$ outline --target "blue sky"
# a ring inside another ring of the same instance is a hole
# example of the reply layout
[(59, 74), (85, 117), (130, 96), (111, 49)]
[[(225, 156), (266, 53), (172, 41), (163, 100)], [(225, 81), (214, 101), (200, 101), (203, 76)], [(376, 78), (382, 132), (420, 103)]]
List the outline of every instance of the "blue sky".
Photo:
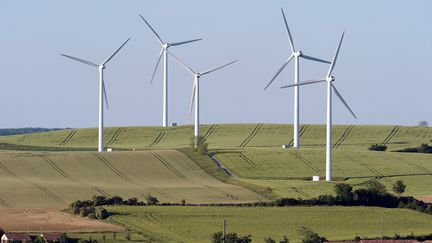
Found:
[[(107, 66), (105, 77), (110, 105), (105, 121), (107, 126), (160, 125), (162, 117), (162, 69), (159, 70), (152, 87), (149, 82), (159, 50), (158, 42), (139, 18), (142, 13), (166, 41), (179, 41), (203, 37), (203, 41), (171, 49), (194, 69), (202, 70), (239, 58), (238, 63), (201, 78), (201, 123), (292, 123), (293, 91), (277, 88), (293, 82), (293, 63), (289, 66), (265, 93), (263, 88), (281, 64), (291, 54), (280, 10), (283, 6), (297, 48), (310, 55), (331, 60), (342, 30), (347, 32), (334, 73), (337, 79), (335, 84), (358, 116), (359, 120), (354, 120), (339, 101), (335, 100), (334, 122), (340, 124), (392, 124), (415, 125), (421, 120), (432, 121), (430, 106), (432, 43), (431, 16), (432, 2), (425, 0), (402, 1), (390, 0), (345, 1), (341, 0), (324, 1), (240, 0), (201, 1), (195, 0), (171, 1), (106, 0), (44, 1), (0, 0), (0, 78), (2, 85), (0, 100), (0, 127), (42, 126), (47, 127), (97, 127), (98, 91), (98, 70), (72, 61), (58, 55), (64, 53), (99, 63), (130, 36), (131, 40)], [(170, 59), (170, 122), (190, 124), (188, 109), (193, 77)], [(301, 123), (325, 123), (325, 84), (301, 88)], [(301, 66), (301, 80), (322, 77), (326, 72), (328, 65), (302, 61)]]

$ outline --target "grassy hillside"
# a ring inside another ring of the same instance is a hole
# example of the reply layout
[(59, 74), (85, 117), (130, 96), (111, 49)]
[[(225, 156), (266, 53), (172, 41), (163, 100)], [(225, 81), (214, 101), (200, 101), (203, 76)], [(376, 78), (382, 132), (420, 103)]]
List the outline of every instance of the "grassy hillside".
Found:
[(179, 203), (183, 198), (188, 203), (227, 203), (263, 200), (262, 197), (242, 187), (222, 182), (214, 178), (205, 172), (194, 162), (181, 152), (170, 150), (160, 151), (118, 152), (100, 154), (92, 152), (86, 152), (16, 153), (0, 153), (0, 207), (42, 207), (65, 208), (73, 201), (80, 199), (89, 199), (94, 195), (118, 195), (126, 198), (137, 197), (143, 200), (146, 194), (150, 193), (161, 201)]
[[(222, 224), (224, 217), (228, 222), (228, 231), (244, 235), (251, 234), (254, 242), (263, 242), (264, 237), (271, 237), (279, 241), (286, 234), (292, 242), (300, 242), (300, 237), (297, 233), (298, 228), (305, 226), (332, 240), (352, 239), (356, 236), (377, 237), (381, 236), (381, 215), (384, 214), (384, 224), (383, 231), (385, 235), (392, 236), (396, 233), (403, 235), (413, 234), (429, 234), (432, 226), (432, 216), (410, 210), (367, 207), (303, 207), (261, 208), (181, 207), (109, 207), (108, 210), (117, 213), (108, 221), (124, 226), (129, 232), (117, 235), (117, 242), (126, 241), (125, 237), (129, 234), (132, 240), (136, 241), (167, 242), (210, 242), (210, 235), (222, 229)], [(85, 238), (101, 239), (103, 235), (79, 235)], [(112, 242), (112, 234), (106, 234), (107, 242)], [(322, 223), (325, 218), (327, 223)]]
[[(395, 150), (410, 147), (415, 147), (422, 143), (431, 143), (432, 137), (432, 128), (422, 127), (376, 126), (335, 125), (333, 131), (335, 150), (365, 150), (372, 144), (376, 143), (389, 145), (389, 150)], [(215, 124), (201, 126), (202, 133), (210, 144), (210, 148), (215, 149), (223, 148), (254, 147), (279, 147), (283, 144), (292, 144), (292, 125), (268, 124)], [(193, 126), (165, 127), (113, 127), (105, 129), (105, 144), (109, 147), (128, 149), (161, 149), (185, 147), (189, 146), (193, 131)], [(66, 148), (97, 148), (97, 128), (88, 129), (73, 129), (43, 133), (0, 137), (0, 143), (19, 145)], [(301, 141), (305, 148), (322, 148), (325, 144), (325, 125), (303, 125), (301, 131)]]

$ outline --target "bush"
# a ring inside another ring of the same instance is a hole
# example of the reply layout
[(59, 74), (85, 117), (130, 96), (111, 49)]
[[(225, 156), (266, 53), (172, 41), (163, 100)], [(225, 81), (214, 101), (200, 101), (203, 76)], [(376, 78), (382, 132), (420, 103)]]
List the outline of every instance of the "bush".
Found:
[(282, 243), (289, 243), (289, 240), (287, 236), (283, 236), (285, 237), (279, 242)]
[(402, 180), (398, 180), (393, 184), (393, 188), (392, 188), (395, 193), (400, 195), (404, 193), (406, 189), (406, 185), (404, 184)]
[(44, 238), (40, 235), (39, 234), (36, 238), (36, 240), (35, 238), (33, 242), (36, 243), (45, 243), (45, 242)]
[(327, 240), (325, 238), (320, 236), (312, 230), (305, 227), (301, 227), (298, 231), (298, 235), (299, 233), (302, 237), (302, 243), (321, 243)]
[(264, 238), (264, 242), (267, 243), (276, 243), (276, 241), (270, 237), (268, 238)]
[(159, 203), (158, 199), (150, 194), (147, 194), (145, 198), (147, 202), (147, 205), (157, 205)]
[(353, 191), (352, 193), (353, 188), (351, 185), (340, 183), (342, 184), (336, 184), (334, 187), (334, 189), (337, 199), (341, 201), (351, 201), (353, 198)]
[(382, 144), (375, 144), (371, 145), (368, 149), (368, 150), (373, 151), (385, 151), (387, 150), (387, 146)]
[(371, 181), (366, 184), (366, 188), (370, 191), (377, 194), (382, 195), (386, 194), (387, 192), (385, 186), (379, 182), (374, 180), (375, 181)]
[(420, 147), (417, 148), (419, 149), (417, 149), (419, 153), (432, 153), (432, 146), (430, 146), (426, 143), (422, 144), (421, 143)]
[[(252, 242), (251, 235), (243, 236), (236, 235), (238, 234), (234, 232), (232, 233), (228, 233), (225, 237), (225, 242), (228, 243), (247, 243)], [(215, 232), (211, 237), (211, 242), (214, 243), (224, 243), (224, 239), (223, 234), (222, 232)]]
[(109, 217), (110, 215), (108, 211), (104, 208), (102, 207), (98, 207), (97, 209), (96, 207), (95, 215), (98, 220), (103, 220)]

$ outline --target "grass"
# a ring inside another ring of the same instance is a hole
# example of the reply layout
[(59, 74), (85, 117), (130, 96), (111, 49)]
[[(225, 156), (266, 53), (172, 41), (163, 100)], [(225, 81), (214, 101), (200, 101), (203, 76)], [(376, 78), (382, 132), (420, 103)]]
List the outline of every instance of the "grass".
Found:
[[(222, 230), (223, 219), (227, 219), (229, 232), (236, 232), (242, 235), (252, 234), (253, 242), (263, 242), (264, 237), (271, 237), (279, 241), (285, 235), (293, 242), (300, 242), (300, 237), (297, 232), (300, 227), (305, 226), (325, 237), (332, 240), (352, 239), (356, 236), (375, 237), (381, 236), (381, 215), (384, 214), (384, 224), (383, 231), (385, 235), (392, 236), (396, 233), (403, 235), (413, 234), (429, 234), (432, 226), (432, 216), (405, 209), (390, 209), (370, 207), (283, 207), (263, 208), (197, 207), (128, 207), (116, 206), (107, 209), (115, 214), (109, 221), (126, 227), (129, 231), (116, 237), (118, 242), (127, 241), (125, 237), (129, 234), (133, 241), (149, 242), (210, 242), (211, 234)], [(93, 234), (92, 239), (102, 238), (100, 234)], [(112, 239), (112, 234), (107, 234), (107, 239)], [(325, 218), (327, 223), (322, 223)], [(87, 238), (91, 235), (83, 235)]]
[(193, 161), (183, 153), (173, 150), (159, 150), (155, 151), (115, 152), (100, 154), (92, 152), (59, 152), (41, 153), (29, 152), (14, 153), (6, 152), (0, 153), (0, 203), (5, 207), (34, 207), (65, 208), (72, 202), (79, 199), (89, 199), (94, 195), (118, 195), (124, 198), (138, 197), (141, 201), (149, 193), (156, 197), (162, 202), (168, 202), (179, 203), (183, 198), (188, 203), (231, 203), (264, 200), (263, 197), (243, 187), (223, 182), (212, 177), (203, 170)]

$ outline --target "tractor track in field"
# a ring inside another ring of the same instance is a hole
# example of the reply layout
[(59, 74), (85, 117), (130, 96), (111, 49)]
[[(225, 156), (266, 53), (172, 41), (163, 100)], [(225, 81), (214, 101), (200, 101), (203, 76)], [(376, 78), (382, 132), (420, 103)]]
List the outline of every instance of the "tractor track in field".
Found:
[(106, 145), (111, 145), (118, 142), (120, 134), (123, 132), (124, 132), (125, 129), (123, 128), (120, 128), (116, 129), (116, 130), (113, 135), (107, 143)]
[(23, 142), (29, 137), (30, 137), (31, 134), (27, 134), (23, 136), (18, 139), (17, 142)]
[(310, 197), (310, 195), (299, 189), (295, 187), (290, 187), (290, 189), (301, 195), (306, 197)]
[(242, 152), (236, 152), (237, 155), (244, 161), (252, 167), (257, 170), (261, 172), (260, 173), (264, 171), (262, 168), (258, 167), (256, 163), (248, 157)]
[(321, 170), (315, 166), (309, 161), (302, 156), (296, 152), (290, 151), (289, 153), (302, 162), (307, 166), (313, 170), (314, 172), (319, 173), (321, 172)]
[(353, 158), (345, 156), (348, 158), (348, 159), (357, 164), (367, 169), (371, 172), (376, 175), (375, 178), (376, 179), (381, 179), (385, 181), (391, 185), (393, 185), (393, 181), (387, 176), (383, 174), (378, 170), (369, 165), (368, 163), (363, 161), (355, 160)]
[(429, 175), (432, 175), (432, 170), (429, 169), (421, 165), (405, 160), (395, 156), (393, 158), (400, 161), (416, 167), (417, 168), (422, 171)]
[(249, 142), (254, 138), (263, 126), (265, 124), (261, 123), (259, 124), (255, 127), (251, 133), (240, 145), (240, 147), (246, 147)]
[(68, 206), (67, 204), (53, 193), (44, 187), (38, 184), (27, 180), (18, 176), (10, 170), (1, 162), (0, 163), (0, 169), (1, 169), (6, 173), (12, 177), (16, 179), (27, 183), (37, 188), (46, 194), (52, 199), (61, 204), (64, 206)]
[(355, 127), (355, 125), (350, 125), (344, 132), (337, 142), (333, 145), (333, 149), (337, 149), (346, 139), (350, 134)]
[(11, 207), (8, 203), (1, 199), (0, 200), (0, 205), (2, 205), (2, 206), (7, 208), (11, 208)]
[(217, 128), (218, 124), (214, 124), (212, 125), (211, 125), (209, 129), (205, 135), (203, 136), (203, 140), (206, 141), (213, 133), (216, 128)]
[[(115, 168), (107, 159), (100, 155), (96, 154), (94, 154), (97, 159), (104, 165), (107, 167), (115, 174), (123, 180), (128, 183), (133, 185), (140, 186), (148, 186), (136, 182), (120, 171)], [(154, 190), (163, 196), (169, 199), (170, 198), (172, 198), (169, 195), (155, 187), (152, 187)], [(151, 184), (152, 186), (154, 185), (152, 184)]]
[[(305, 132), (309, 125), (307, 124), (303, 125), (302, 125), (299, 131), (299, 138), (301, 138)], [(292, 147), (293, 146), (294, 138), (292, 138), (288, 145), (288, 147)]]
[(166, 134), (166, 132), (160, 132), (153, 142), (146, 146), (146, 148), (150, 148), (158, 144), (163, 138)]
[(166, 161), (163, 157), (156, 153), (152, 153), (153, 156), (164, 165), (164, 166), (178, 177), (185, 181), (193, 184), (197, 184), (209, 189), (213, 190), (225, 196), (226, 197), (233, 199), (237, 199), (238, 198), (218, 188), (208, 185), (197, 182), (195, 182), (185, 176), (171, 165), (168, 161)]
[(66, 137), (59, 145), (65, 145), (69, 142), (70, 142), (73, 137), (74, 137), (77, 132), (77, 129), (75, 129), (71, 131)]
[(39, 156), (45, 161), (55, 170), (63, 177), (69, 181), (72, 182), (87, 186), (91, 187), (92, 188), (96, 191), (102, 195), (107, 197), (111, 197), (111, 195), (100, 188), (96, 186), (91, 185), (77, 180), (73, 178), (56, 165), (52, 160), (47, 157), (43, 155)]
[(387, 137), (385, 138), (381, 144), (382, 145), (387, 145), (390, 141), (397, 133), (401, 127), (402, 126), (395, 126), (391, 131)]

